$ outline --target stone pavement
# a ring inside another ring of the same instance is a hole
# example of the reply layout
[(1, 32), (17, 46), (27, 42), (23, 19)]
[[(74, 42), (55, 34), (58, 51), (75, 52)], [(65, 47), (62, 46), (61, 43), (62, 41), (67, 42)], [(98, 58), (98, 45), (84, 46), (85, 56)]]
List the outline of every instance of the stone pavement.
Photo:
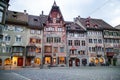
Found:
[[(8, 70), (7, 69), (7, 73), (11, 73), (9, 77), (9, 74), (2, 74), (4, 76), (6, 76), (6, 79), (0, 79), (1, 80), (120, 80), (120, 67), (80, 67), (76, 68), (78, 67), (73, 68), (63, 67), (52, 67), (54, 68), (47, 69), (31, 68), (25, 68), (14, 70)], [(1, 74), (0, 72), (0, 77), (1, 75)], [(16, 79), (14, 79), (15, 76)], [(5, 72), (6, 72), (6, 71), (2, 71)], [(10, 78), (11, 76), (12, 78)]]

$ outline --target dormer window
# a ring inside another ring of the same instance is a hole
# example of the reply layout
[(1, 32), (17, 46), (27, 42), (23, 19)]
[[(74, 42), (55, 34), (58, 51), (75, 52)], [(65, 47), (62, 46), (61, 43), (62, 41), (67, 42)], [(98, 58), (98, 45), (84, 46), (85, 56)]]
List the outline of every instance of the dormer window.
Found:
[(90, 24), (86, 24), (86, 27), (90, 27)]
[(34, 18), (34, 21), (37, 22), (38, 22), (38, 19)]
[(99, 25), (95, 24), (94, 27), (97, 28), (98, 26)]
[(67, 29), (70, 29), (70, 26), (67, 26)]
[(76, 27), (76, 29), (80, 29), (80, 27)]
[(17, 12), (12, 12), (15, 14), (17, 14)]
[(17, 18), (17, 15), (12, 15), (13, 18)]

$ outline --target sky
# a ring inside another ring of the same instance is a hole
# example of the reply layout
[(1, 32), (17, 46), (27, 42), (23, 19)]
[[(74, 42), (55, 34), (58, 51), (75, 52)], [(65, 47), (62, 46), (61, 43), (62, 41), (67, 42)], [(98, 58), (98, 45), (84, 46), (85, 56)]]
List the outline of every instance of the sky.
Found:
[[(115, 26), (116, 26), (120, 24), (120, 0), (55, 0), (57, 5), (61, 8), (60, 9), (65, 21), (73, 21), (74, 18), (79, 16), (83, 18), (87, 18), (89, 17), (93, 18), (102, 19), (106, 22), (114, 27)], [(24, 10), (27, 10), (27, 13), (31, 15), (35, 15), (39, 16), (43, 10), (44, 12), (45, 13), (43, 14), (48, 15), (54, 2), (54, 0), (10, 0), (10, 5), (8, 9), (13, 11), (24, 12)]]

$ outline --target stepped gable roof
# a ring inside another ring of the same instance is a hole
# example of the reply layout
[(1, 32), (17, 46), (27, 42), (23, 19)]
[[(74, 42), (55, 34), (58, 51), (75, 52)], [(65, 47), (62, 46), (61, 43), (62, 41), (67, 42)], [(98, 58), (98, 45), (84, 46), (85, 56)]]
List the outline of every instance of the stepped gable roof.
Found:
[(66, 21), (66, 24), (67, 30), (76, 31), (85, 31), (81, 26), (74, 22)]
[(6, 16), (6, 23), (14, 24), (27, 25), (28, 21), (28, 14), (23, 12), (12, 11), (8, 10)]
[(101, 30), (106, 29), (110, 30), (113, 29), (111, 30), (116, 29), (114, 28), (110, 25), (101, 19), (97, 19), (89, 18), (81, 18), (80, 21), (82, 24), (82, 25), (88, 29), (100, 29)]

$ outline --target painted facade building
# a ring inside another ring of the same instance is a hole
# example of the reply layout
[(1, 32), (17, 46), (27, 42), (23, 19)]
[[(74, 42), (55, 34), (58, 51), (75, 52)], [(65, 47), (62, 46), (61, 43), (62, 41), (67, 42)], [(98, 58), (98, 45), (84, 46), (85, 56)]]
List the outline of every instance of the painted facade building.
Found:
[[(115, 29), (108, 29), (104, 30), (104, 43), (105, 47), (104, 45), (105, 51), (105, 55), (106, 53), (107, 60), (110, 64), (114, 64), (114, 60), (116, 62), (117, 61), (118, 63), (117, 62), (118, 66), (120, 64), (119, 61), (120, 47), (120, 30), (118, 30), (114, 28)], [(117, 59), (116, 61), (115, 58)]]
[(71, 22), (69, 21), (65, 21), (61, 12), (59, 6), (56, 5), (55, 1), (48, 15), (44, 15), (42, 10), (42, 14), (38, 16), (33, 15), (29, 15), (26, 11), (22, 12), (10, 11), (8, 9), (6, 16), (6, 22), (5, 24), (3, 19), (3, 21), (0, 25), (2, 25), (2, 31), (0, 34), (0, 67), (38, 67), (46, 65), (57, 66), (64, 66), (75, 67), (88, 65), (90, 64), (99, 65), (103, 64), (107, 62), (113, 65), (116, 58), (116, 56), (118, 61), (120, 60), (119, 56), (120, 52), (120, 30), (116, 29), (108, 24), (104, 21), (100, 19), (86, 18), (82, 18), (79, 16), (73, 19), (75, 20)]
[[(117, 65), (120, 65), (120, 45), (119, 46), (117, 52)], [(115, 26), (115, 28), (120, 30), (120, 25), (116, 25), (118, 26)], [(120, 32), (118, 33), (119, 35), (120, 33)], [(118, 43), (120, 44), (120, 42)], [(120, 41), (120, 40), (119, 39), (119, 41)]]
[(2, 40), (3, 40), (3, 29), (5, 25), (6, 14), (9, 4), (9, 0), (0, 0), (0, 68), (3, 68), (4, 64), (5, 57), (8, 56), (2, 52), (5, 52), (3, 50), (5, 45), (4, 44)]
[(44, 55), (43, 53), (44, 58), (43, 60), (44, 64), (49, 64), (54, 66), (59, 65), (59, 66), (63, 65), (61, 66), (66, 66), (66, 54), (67, 56), (66, 51), (66, 32), (65, 23), (61, 12), (59, 8), (60, 7), (56, 5), (56, 2), (54, 2), (54, 3), (51, 10), (49, 14), (46, 22), (44, 28), (44, 37), (43, 35), (44, 40), (43, 44), (44, 52), (43, 51)]
[(30, 66), (37, 67), (41, 65), (42, 63), (42, 53), (43, 55), (42, 51), (44, 51), (42, 49), (43, 45), (42, 47), (43, 39), (43, 28), (40, 22), (41, 22), (41, 20), (39, 16), (29, 15), (28, 16), (28, 23), (27, 32), (26, 30), (27, 34), (26, 32), (27, 37), (26, 41), (27, 39), (26, 52), (26, 66)]
[(87, 37), (86, 35), (87, 39), (86, 37), (87, 47), (87, 53), (89, 56), (89, 63), (92, 63), (96, 65), (101, 65), (105, 63), (106, 63), (105, 56), (105, 50), (104, 46), (105, 42), (104, 44), (103, 30), (105, 30), (107, 28), (114, 28), (112, 27), (102, 20), (100, 19), (95, 19), (88, 17), (90, 18), (83, 18), (77, 17), (76, 19), (79, 24), (82, 25), (83, 25), (84, 28), (86, 28)]
[(26, 34), (26, 28), (28, 20), (28, 15), (24, 13), (12, 11), (8, 11), (7, 14), (6, 22), (6, 26), (4, 28), (3, 35), (4, 33), (3, 37), (4, 47), (3, 51), (4, 51), (3, 53), (7, 55), (7, 61), (3, 64), (6, 66), (11, 66), (15, 67), (19, 66), (22, 67), (20, 66), (25, 66), (25, 50), (27, 41), (26, 40), (27, 35)]
[(86, 30), (80, 26), (80, 25), (75, 22), (66, 22), (66, 27), (67, 31), (66, 29), (67, 33), (67, 45), (66, 43), (67, 47), (67, 52), (68, 60), (69, 64), (68, 64), (70, 67), (75, 66), (85, 65), (88, 64), (88, 58), (87, 49), (86, 44), (87, 46), (86, 41)]

